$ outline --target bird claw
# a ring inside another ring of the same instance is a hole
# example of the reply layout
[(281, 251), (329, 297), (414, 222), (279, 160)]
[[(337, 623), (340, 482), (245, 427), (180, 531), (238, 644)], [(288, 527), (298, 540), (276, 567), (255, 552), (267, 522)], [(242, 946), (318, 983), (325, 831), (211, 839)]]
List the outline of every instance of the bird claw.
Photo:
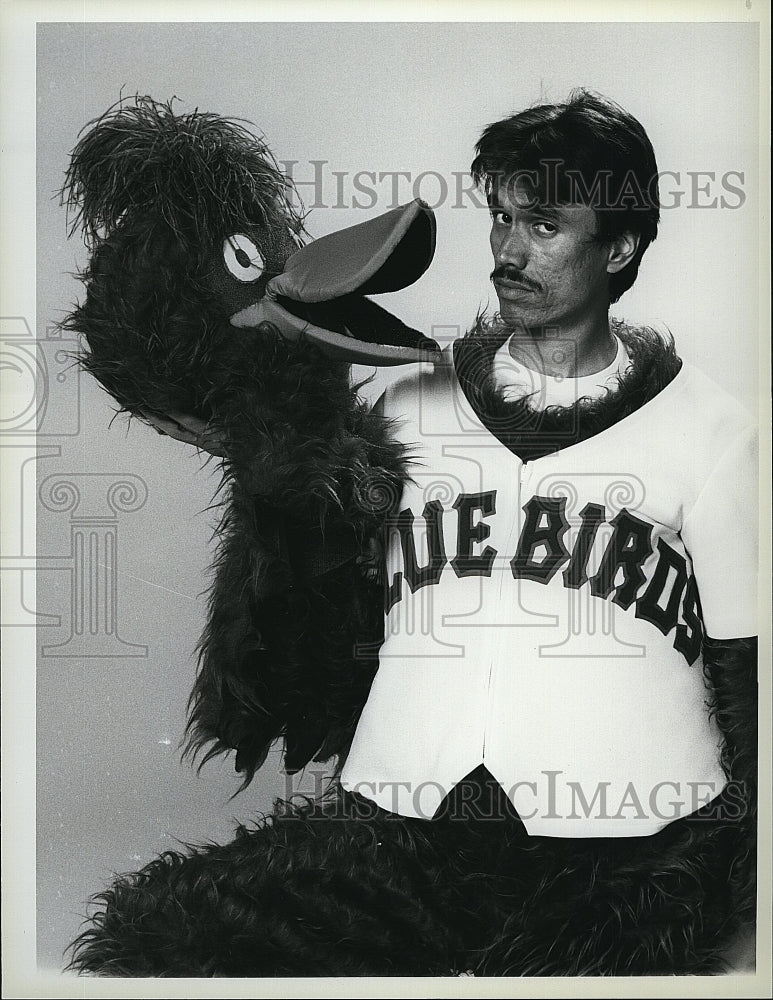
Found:
[(369, 538), (366, 542), (365, 551), (355, 559), (361, 573), (366, 580), (372, 583), (379, 583), (383, 578), (382, 574), (384, 561), (384, 550), (382, 544), (377, 538)]

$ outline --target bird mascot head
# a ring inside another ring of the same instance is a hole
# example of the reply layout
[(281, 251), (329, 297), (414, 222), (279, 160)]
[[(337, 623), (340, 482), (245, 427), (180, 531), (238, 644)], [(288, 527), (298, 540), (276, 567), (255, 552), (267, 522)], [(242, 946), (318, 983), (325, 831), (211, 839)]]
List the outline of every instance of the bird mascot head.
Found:
[(297, 381), (298, 366), (311, 365), (322, 376), (349, 363), (402, 364), (432, 355), (438, 347), (365, 296), (395, 290), (413, 283), (431, 263), (435, 242), (434, 216), (418, 201), (303, 247), (303, 219), (292, 190), (264, 141), (240, 123), (200, 111), (177, 115), (170, 104), (141, 97), (113, 108), (89, 125), (73, 152), (63, 191), (74, 229), (81, 227), (92, 257), (84, 276), (88, 298), (68, 317), (67, 326), (84, 334), (89, 348), (82, 362), (124, 409), (140, 417), (176, 411), (218, 420), (219, 406), (250, 379), (254, 390), (264, 374), (277, 371), (277, 350)]

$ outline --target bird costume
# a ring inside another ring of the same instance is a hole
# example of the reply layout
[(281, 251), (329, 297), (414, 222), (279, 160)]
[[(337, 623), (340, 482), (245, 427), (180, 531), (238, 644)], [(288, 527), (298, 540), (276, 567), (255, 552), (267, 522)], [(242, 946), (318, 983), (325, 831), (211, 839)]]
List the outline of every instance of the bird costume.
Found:
[[(456, 497), (411, 510), (423, 454), (399, 417), (416, 410), (422, 391), (443, 403), (461, 402), (501, 453), (525, 464), (594, 439), (674, 392), (682, 367), (671, 345), (646, 330), (618, 329), (633, 364), (605, 398), (537, 411), (504, 397), (491, 373), (504, 336), (496, 323), (478, 322), (450, 356), (366, 297), (417, 281), (433, 257), (435, 230), (431, 211), (417, 202), (302, 247), (303, 226), (287, 185), (263, 141), (235, 122), (141, 98), (113, 109), (93, 123), (74, 150), (63, 193), (90, 247), (85, 300), (65, 321), (88, 343), (81, 362), (126, 411), (159, 427), (178, 413), (205, 421), (221, 451), (227, 496), (188, 727), (189, 748), (207, 757), (231, 750), (246, 785), (281, 737), (287, 771), (334, 758), (344, 774), (319, 801), (277, 804), (274, 815), (237, 833), (232, 843), (167, 852), (138, 872), (121, 876), (96, 898), (97, 908), (73, 947), (72, 968), (115, 976), (610, 975), (722, 971), (722, 949), (754, 912), (756, 640), (752, 637), (708, 638), (686, 566), (679, 580), (679, 612), (661, 601), (670, 555), (646, 564), (661, 590), (634, 587), (633, 531), (611, 544), (608, 571), (588, 569), (593, 513), (587, 513), (570, 554), (555, 495), (544, 498), (528, 537), (501, 551), (524, 578), (563, 573), (632, 613), (644, 608), (681, 660), (698, 664), (689, 679), (693, 728), (724, 734), (721, 760), (684, 778), (717, 780), (718, 795), (659, 826), (615, 836), (598, 827), (579, 833), (533, 827), (486, 752), (453, 754), (468, 736), (463, 727), (479, 706), (463, 696), (455, 731), (421, 730), (422, 714), (443, 678), (409, 668), (410, 635), (398, 650), (383, 624), (441, 582), (477, 586), (491, 574), (498, 552), (487, 541), (497, 501), (493, 487), (466, 483)], [(369, 780), (401, 778), (388, 767), (412, 754), (442, 763), (411, 778), (441, 778), (423, 813), (365, 787)], [(381, 408), (366, 409), (350, 381), (350, 363), (409, 364), (413, 370)], [(509, 698), (534, 685), (526, 661), (509, 678)], [(696, 673), (702, 666), (711, 684), (704, 716)], [(413, 531), (423, 519), (429, 559), (421, 560)], [(529, 740), (522, 711), (513, 738)], [(455, 415), (440, 406), (442, 435)], [(615, 574), (630, 569), (630, 595)], [(639, 741), (624, 764), (648, 749)]]

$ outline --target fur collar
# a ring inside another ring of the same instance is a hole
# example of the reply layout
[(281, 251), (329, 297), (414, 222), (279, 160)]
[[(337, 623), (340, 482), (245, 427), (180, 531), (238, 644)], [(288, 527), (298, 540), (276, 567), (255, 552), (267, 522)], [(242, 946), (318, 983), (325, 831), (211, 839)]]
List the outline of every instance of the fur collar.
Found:
[(679, 372), (683, 362), (676, 354), (673, 339), (646, 327), (632, 327), (613, 317), (610, 321), (611, 329), (624, 342), (632, 362), (628, 371), (619, 377), (616, 389), (597, 399), (582, 398), (569, 407), (551, 406), (543, 410), (536, 410), (529, 405), (529, 397), (508, 401), (493, 380), (492, 365), (494, 354), (511, 333), (496, 316), (492, 321), (480, 316), (474, 327), (454, 345), (454, 366), (461, 386), (471, 406), (487, 428), (512, 451), (526, 462), (585, 440), (610, 427), (654, 398)]

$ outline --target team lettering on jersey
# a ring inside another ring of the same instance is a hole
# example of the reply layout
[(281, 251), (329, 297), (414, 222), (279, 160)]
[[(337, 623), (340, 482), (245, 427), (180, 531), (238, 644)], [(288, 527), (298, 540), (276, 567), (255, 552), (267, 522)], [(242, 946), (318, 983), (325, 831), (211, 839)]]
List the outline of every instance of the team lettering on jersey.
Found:
[[(587, 586), (594, 597), (611, 601), (627, 611), (633, 607), (635, 616), (654, 625), (665, 637), (674, 631), (673, 645), (691, 665), (700, 653), (703, 635), (699, 597), (695, 576), (688, 570), (685, 558), (661, 538), (657, 538), (657, 560), (647, 576), (643, 567), (653, 552), (652, 525), (623, 507), (608, 523), (613, 529), (594, 572), (589, 574), (590, 555), (602, 525), (607, 524), (605, 505), (588, 502), (579, 513), (580, 523), (570, 550), (565, 539), (570, 525), (565, 513), (566, 497), (534, 496), (523, 507), (525, 518), (514, 553), (508, 561), (513, 577), (548, 585), (559, 573), (563, 587), (576, 590)], [(385, 591), (387, 614), (402, 598), (404, 579), (412, 593), (426, 586), (438, 585), (444, 573), (453, 572), (458, 577), (491, 577), (497, 552), (491, 545), (482, 546), (492, 531), (485, 519), (496, 514), (496, 490), (482, 492), (458, 494), (453, 503), (457, 516), (457, 550), (449, 561), (446, 551), (442, 523), (448, 513), (437, 499), (426, 502), (423, 512), (428, 554), (426, 565), (419, 566), (413, 529), (414, 513), (407, 507), (391, 520), (390, 526), (399, 533), (404, 570), (395, 572)]]

